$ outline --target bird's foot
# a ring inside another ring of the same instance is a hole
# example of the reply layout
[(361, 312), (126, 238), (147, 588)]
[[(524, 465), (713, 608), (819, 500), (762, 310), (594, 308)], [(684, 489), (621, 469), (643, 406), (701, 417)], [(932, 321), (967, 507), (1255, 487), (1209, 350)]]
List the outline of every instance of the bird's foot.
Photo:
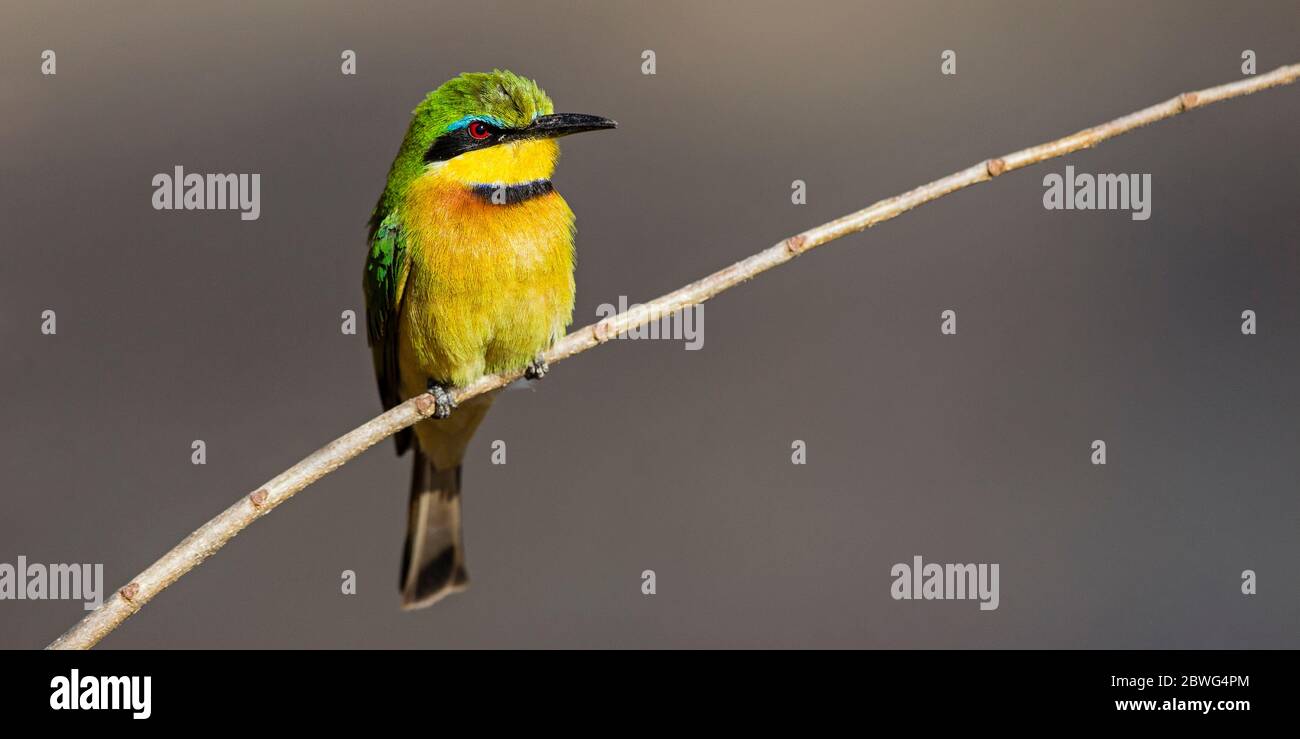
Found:
[(541, 355), (539, 355), (525, 367), (524, 377), (529, 380), (539, 380), (546, 376), (549, 369), (549, 365)]
[(430, 379), (427, 383), (427, 392), (434, 398), (435, 404), (435, 408), (432, 417), (436, 419), (444, 419), (448, 417), (456, 406), (456, 402), (447, 389)]

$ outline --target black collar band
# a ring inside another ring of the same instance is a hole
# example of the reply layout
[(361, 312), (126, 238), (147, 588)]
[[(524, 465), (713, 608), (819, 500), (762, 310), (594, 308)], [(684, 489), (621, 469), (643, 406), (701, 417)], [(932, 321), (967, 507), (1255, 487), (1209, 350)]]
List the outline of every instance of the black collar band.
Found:
[(504, 205), (511, 205), (520, 203), (533, 198), (553, 192), (553, 186), (550, 180), (536, 180), (531, 182), (509, 185), (480, 184), (472, 186), (472, 191), (475, 196), (489, 204)]

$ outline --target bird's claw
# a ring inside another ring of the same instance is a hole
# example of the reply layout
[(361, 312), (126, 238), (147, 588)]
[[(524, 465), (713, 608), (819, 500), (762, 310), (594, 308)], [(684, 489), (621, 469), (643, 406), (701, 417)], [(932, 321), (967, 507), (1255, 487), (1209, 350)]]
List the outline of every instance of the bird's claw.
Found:
[(526, 367), (524, 373), (525, 378), (529, 380), (539, 380), (546, 376), (549, 369), (549, 365), (544, 358), (539, 355), (531, 362)]
[(435, 408), (432, 417), (436, 419), (444, 419), (448, 417), (456, 406), (456, 402), (447, 389), (430, 379), (427, 384), (427, 392), (434, 398), (435, 404)]

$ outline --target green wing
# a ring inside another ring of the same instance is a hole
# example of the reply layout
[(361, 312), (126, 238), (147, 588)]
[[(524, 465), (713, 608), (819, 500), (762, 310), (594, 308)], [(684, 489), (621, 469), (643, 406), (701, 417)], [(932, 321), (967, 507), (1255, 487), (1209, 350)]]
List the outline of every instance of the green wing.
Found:
[[(401, 402), (397, 351), (399, 318), (404, 285), (408, 274), (409, 258), (406, 240), (396, 212), (391, 212), (372, 228), (363, 284), (366, 300), (368, 342), (371, 347), (381, 400), (386, 411)], [(408, 427), (394, 436), (399, 455), (405, 453), (411, 442), (412, 432)]]

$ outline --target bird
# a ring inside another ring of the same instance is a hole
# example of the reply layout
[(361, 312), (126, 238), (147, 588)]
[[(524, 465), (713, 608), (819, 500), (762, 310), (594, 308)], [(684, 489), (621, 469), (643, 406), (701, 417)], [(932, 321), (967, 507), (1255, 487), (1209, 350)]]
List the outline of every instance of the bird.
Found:
[(616, 121), (596, 115), (554, 112), (554, 104), (536, 81), (504, 70), (459, 74), (427, 94), (415, 109), (368, 225), (368, 247), (364, 275), (367, 335), (382, 404), (386, 410), (424, 392), (434, 396), (432, 416), (395, 435), (398, 456), (414, 450), (407, 530), (399, 583), (402, 609), (424, 608), (469, 585), (461, 528), (461, 469), (468, 444), (492, 403), (491, 395), (474, 397), (457, 408), (450, 391), (488, 374), (521, 371), (530, 379), (540, 379), (548, 369), (541, 355), (565, 333), (572, 320), (575, 297), (575, 216), (550, 181), (559, 155), (558, 138), (576, 133), (616, 128)]

